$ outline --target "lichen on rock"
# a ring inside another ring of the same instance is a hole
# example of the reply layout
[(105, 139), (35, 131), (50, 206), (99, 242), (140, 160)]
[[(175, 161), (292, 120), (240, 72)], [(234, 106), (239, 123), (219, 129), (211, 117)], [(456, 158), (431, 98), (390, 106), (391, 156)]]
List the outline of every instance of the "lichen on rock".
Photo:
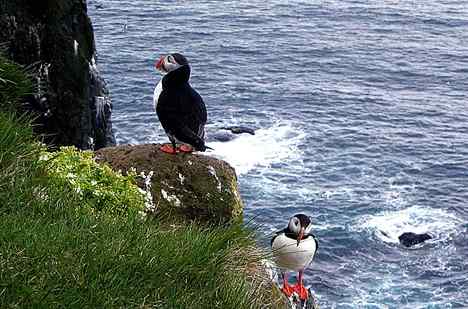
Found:
[[(153, 173), (151, 179), (151, 193), (156, 215), (163, 216), (167, 218), (196, 220), (201, 222), (222, 223), (241, 218), (243, 207), (238, 190), (236, 172), (229, 164), (221, 160), (200, 154), (182, 154), (172, 155), (161, 152), (159, 144), (148, 144), (144, 145), (123, 145), (101, 149), (95, 152), (98, 161), (106, 162), (116, 170), (128, 171), (134, 167), (138, 173)], [(145, 188), (143, 182), (140, 187)]]

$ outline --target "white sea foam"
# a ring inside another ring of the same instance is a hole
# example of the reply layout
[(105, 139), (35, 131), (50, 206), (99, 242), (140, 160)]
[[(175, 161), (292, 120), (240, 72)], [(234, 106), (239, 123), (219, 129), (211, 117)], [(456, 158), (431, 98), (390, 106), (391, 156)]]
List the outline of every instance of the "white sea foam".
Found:
[(208, 144), (215, 150), (208, 153), (227, 161), (235, 168), (238, 175), (246, 174), (253, 169), (259, 167), (268, 167), (272, 164), (293, 160), (300, 160), (302, 156), (302, 152), (298, 149), (298, 145), (304, 140), (306, 134), (301, 130), (292, 126), (291, 124), (279, 124), (268, 128), (256, 130), (255, 135), (243, 134), (228, 142), (212, 142)]
[(428, 233), (434, 237), (433, 241), (442, 241), (448, 239), (452, 234), (456, 232), (463, 222), (460, 218), (446, 210), (420, 206), (413, 206), (405, 209), (394, 211), (387, 211), (374, 215), (368, 215), (361, 218), (355, 226), (357, 230), (365, 230), (374, 234), (382, 241), (390, 243), (399, 243), (398, 236), (405, 232), (422, 233)]

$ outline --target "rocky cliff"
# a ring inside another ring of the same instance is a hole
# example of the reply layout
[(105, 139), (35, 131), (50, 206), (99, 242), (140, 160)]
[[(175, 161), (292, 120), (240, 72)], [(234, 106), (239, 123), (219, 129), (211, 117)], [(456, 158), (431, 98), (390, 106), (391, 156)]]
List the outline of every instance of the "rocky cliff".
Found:
[(96, 149), (115, 144), (110, 118), (111, 112), (111, 104), (104, 80), (100, 77), (95, 60), (95, 45), (92, 25), (88, 16), (86, 0), (49, 0), (43, 1), (21, 0), (0, 0), (0, 44), (7, 57), (23, 65), (28, 66), (35, 76), (35, 91), (27, 100), (29, 105), (24, 108), (34, 112), (38, 118), (38, 131), (46, 136), (46, 141), (54, 145), (74, 145), (82, 149)]

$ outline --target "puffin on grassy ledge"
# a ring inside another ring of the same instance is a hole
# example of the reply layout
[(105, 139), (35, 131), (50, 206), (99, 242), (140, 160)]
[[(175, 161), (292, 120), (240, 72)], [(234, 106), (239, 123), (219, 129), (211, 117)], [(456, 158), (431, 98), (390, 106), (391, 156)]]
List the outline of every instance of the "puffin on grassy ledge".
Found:
[[(189, 85), (190, 71), (190, 67), (187, 59), (182, 55), (178, 53), (161, 56), (155, 64), (156, 69), (164, 75), (154, 90), (153, 100), (159, 120), (171, 143), (162, 146), (161, 150), (166, 153), (175, 154), (179, 152), (205, 151), (208, 147), (205, 144), (205, 125), (207, 121), (207, 114), (206, 107), (200, 95)], [(176, 144), (182, 144), (178, 148)]]
[[(278, 231), (271, 241), (273, 257), (276, 264), (281, 270), (283, 278), (283, 286), (282, 290), (289, 298), (295, 291), (301, 300), (306, 300), (308, 297), (308, 293), (302, 282), (304, 270), (310, 265), (314, 258), (318, 247), (318, 242), (314, 235), (310, 232), (312, 228), (311, 221), (309, 217), (303, 214), (297, 214), (290, 218), (288, 225), (285, 229)], [(296, 285), (290, 286), (288, 282), (287, 271), (298, 271), (298, 279)]]

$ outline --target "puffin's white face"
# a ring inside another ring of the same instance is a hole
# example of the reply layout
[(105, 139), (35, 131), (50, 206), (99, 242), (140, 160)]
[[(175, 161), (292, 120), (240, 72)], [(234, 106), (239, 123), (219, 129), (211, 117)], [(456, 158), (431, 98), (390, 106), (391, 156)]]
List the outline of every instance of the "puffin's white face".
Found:
[(161, 58), (157, 61), (155, 65), (156, 69), (160, 71), (163, 75), (164, 74), (168, 73), (177, 69), (182, 66), (175, 60), (175, 59), (172, 55), (169, 55), (165, 56), (161, 56)]
[(288, 226), (289, 230), (295, 234), (299, 234), (299, 233), (301, 229), (301, 225), (300, 220), (296, 217), (295, 216), (290, 218)]
[(298, 214), (290, 218), (288, 226), (288, 229), (297, 236), (297, 244), (299, 245), (300, 241), (302, 240), (303, 236), (309, 234), (312, 228), (310, 217), (307, 216), (302, 214)]

